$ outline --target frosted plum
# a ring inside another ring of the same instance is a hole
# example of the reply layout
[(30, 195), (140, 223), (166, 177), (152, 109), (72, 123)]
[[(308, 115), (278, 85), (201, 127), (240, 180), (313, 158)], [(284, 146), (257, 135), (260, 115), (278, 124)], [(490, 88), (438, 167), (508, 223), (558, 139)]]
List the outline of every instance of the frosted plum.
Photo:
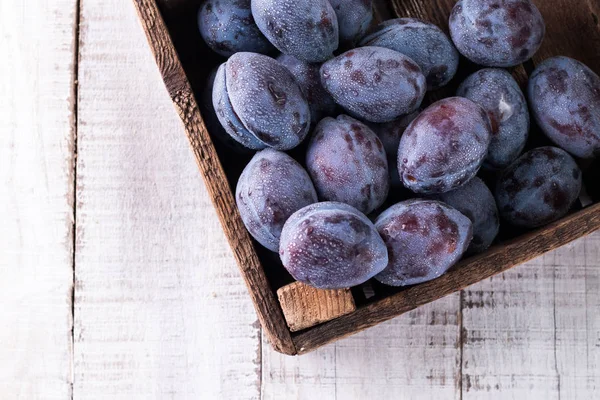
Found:
[(274, 46), (283, 53), (291, 55), (301, 60), (309, 62), (322, 62), (332, 57), (339, 44), (339, 33), (337, 17), (328, 0), (251, 0), (252, 14), (258, 27)]
[(275, 49), (257, 27), (252, 16), (250, 6), (250, 0), (206, 0), (200, 9), (198, 16), (199, 29), (204, 40), (212, 50), (223, 56), (228, 57), (237, 52), (245, 51), (249, 52), (268, 53)]
[(470, 254), (474, 254), (482, 252), (491, 246), (499, 231), (499, 215), (496, 203), (493, 195), (489, 189), (480, 178), (475, 177), (465, 185), (455, 190), (439, 195), (433, 197), (433, 199), (438, 200), (449, 205), (457, 210), (470, 219), (473, 225), (473, 238), (467, 252)]
[(359, 38), (363, 36), (369, 27), (373, 19), (373, 15), (372, 0), (329, 0), (337, 16), (341, 44), (348, 45), (354, 44)]
[(570, 155), (561, 149), (553, 147), (541, 147), (528, 152), (515, 161), (499, 178), (496, 188), (495, 196), (502, 218), (513, 225), (528, 228), (540, 227), (565, 216), (579, 196), (582, 185), (582, 176), (581, 171), (576, 163)]
[(357, 210), (346, 204), (331, 202), (325, 202), (310, 205), (294, 213), (285, 224), (282, 232), (279, 253), (284, 266), (296, 280), (321, 289), (337, 289), (353, 287), (363, 283), (383, 270), (388, 263), (388, 256), (386, 247), (371, 221)]
[(426, 109), (409, 125), (401, 139), (398, 154), (398, 165), (399, 173), (404, 185), (413, 192), (427, 194), (443, 193), (457, 188), (465, 184), (477, 174), (487, 154), (491, 136), (491, 128), (486, 112), (479, 106), (466, 98), (454, 97), (438, 101)]
[(412, 18), (399, 18), (386, 21), (378, 25), (374, 31), (361, 40), (360, 45), (365, 46), (376, 46), (385, 47), (399, 52), (409, 57), (419, 65), (427, 79), (428, 90), (434, 90), (446, 85), (454, 76), (457, 70), (459, 62), (459, 54), (448, 36), (439, 28), (431, 23)]
[(388, 122), (417, 110), (421, 103), (425, 94), (426, 86), (425, 78), (417, 64), (406, 56), (398, 52), (381, 47), (372, 47), (368, 46), (354, 49), (324, 63), (321, 69), (321, 79), (325, 88), (333, 97), (347, 112), (356, 117), (367, 121), (379, 123)]
[(394, 286), (404, 286), (416, 284), (432, 280), (442, 275), (460, 259), (469, 246), (472, 236), (472, 223), (468, 218), (455, 209), (441, 202), (430, 200), (409, 200), (397, 204), (385, 211), (376, 219), (375, 226), (388, 248), (389, 262), (388, 266), (379, 274), (375, 278), (384, 284)]
[(301, 143), (308, 133), (310, 125), (310, 110), (305, 97), (290, 71), (276, 60), (260, 54), (243, 52), (234, 54), (218, 70), (213, 90), (213, 101), (216, 113), (223, 127), (232, 137), (250, 149), (260, 149), (268, 146), (280, 150), (289, 150)]
[(313, 185), (307, 173), (300, 164), (285, 153), (271, 149), (266, 149), (257, 153), (245, 168), (240, 177), (236, 189), (236, 200), (243, 222), (252, 236), (261, 244), (268, 249), (275, 252), (279, 251), (279, 240), (284, 224), (293, 213), (306, 206), (317, 202), (317, 195)]
[(451, 37), (458, 50), (467, 58), (477, 64), (492, 67), (510, 67), (518, 65), (531, 58), (539, 48), (545, 35), (545, 26), (543, 18), (536, 6), (529, 0), (458, 0), (451, 13), (449, 23)]
[(308, 147), (306, 160), (307, 168), (321, 200), (342, 202), (350, 205), (367, 214), (374, 210), (383, 204), (389, 192), (389, 175), (386, 154), (380, 140), (365, 124), (345, 115), (340, 115), (335, 119), (327, 117), (318, 124)]
[(218, 68), (216, 68), (211, 71), (206, 80), (205, 86), (201, 94), (199, 105), (201, 110), (203, 119), (207, 129), (211, 136), (225, 145), (229, 149), (238, 153), (249, 153), (250, 150), (234, 139), (226, 132), (220, 123), (215, 111), (213, 103), (213, 91), (214, 83)]
[(334, 114), (337, 106), (334, 100), (331, 96), (323, 87), (320, 78), (320, 64), (302, 61), (292, 56), (282, 54), (276, 59), (282, 64), (287, 67), (295, 78), (307, 100), (311, 111), (311, 120), (313, 124), (318, 123), (322, 118)]
[(538, 124), (549, 138), (557, 145), (577, 157), (584, 158), (592, 158), (600, 155), (600, 77), (585, 65), (573, 59), (565, 57), (555, 57), (547, 60), (538, 66), (531, 76), (529, 82), (528, 95), (533, 115)]
[(501, 170), (507, 167), (522, 153), (529, 135), (530, 121), (529, 113), (525, 97), (516, 81), (507, 71), (499, 69), (483, 69), (468, 77), (459, 87), (457, 95), (471, 100), (482, 107), (487, 113), (491, 123), (492, 133), (488, 155), (483, 166), (493, 170)]

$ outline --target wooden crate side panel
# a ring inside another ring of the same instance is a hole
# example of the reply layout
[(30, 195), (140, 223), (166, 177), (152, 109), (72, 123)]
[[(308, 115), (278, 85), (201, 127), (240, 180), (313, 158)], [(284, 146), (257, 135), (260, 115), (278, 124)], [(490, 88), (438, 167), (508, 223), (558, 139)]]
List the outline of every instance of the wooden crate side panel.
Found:
[(184, 124), (198, 165), (236, 259), (255, 305), (261, 323), (275, 349), (287, 354), (294, 354), (295, 350), (280, 308), (268, 282), (249, 235), (242, 222), (223, 169), (202, 119), (199, 109), (170, 37), (154, 0), (133, 0), (169, 93)]

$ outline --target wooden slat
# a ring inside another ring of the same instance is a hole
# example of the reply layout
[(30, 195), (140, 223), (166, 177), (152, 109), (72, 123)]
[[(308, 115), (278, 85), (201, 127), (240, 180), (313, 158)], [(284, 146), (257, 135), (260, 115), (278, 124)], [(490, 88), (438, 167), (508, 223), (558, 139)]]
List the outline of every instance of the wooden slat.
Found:
[(209, 196), (201, 181), (180, 120), (164, 87), (131, 2), (120, 0), (83, 0), (81, 33), (77, 200), (74, 399), (258, 399), (260, 395), (260, 329), (253, 307), (221, 229)]
[(556, 399), (563, 398), (594, 399), (600, 397), (600, 388), (597, 384), (597, 378), (600, 374), (600, 349), (597, 345), (600, 329), (595, 312), (600, 306), (600, 256), (600, 234), (596, 233), (530, 262), (525, 265), (478, 284), (465, 291), (463, 376), (463, 399), (480, 399), (533, 398)]
[(449, 272), (436, 280), (412, 287), (362, 308), (351, 314), (314, 328), (307, 332), (295, 335), (293, 339), (299, 354), (307, 352), (341, 337), (347, 336), (411, 310), (419, 306), (448, 295), (457, 289), (461, 289), (532, 259), (581, 237), (589, 234), (600, 228), (600, 204), (596, 204), (537, 231), (526, 234), (514, 241), (497, 246), (486, 253), (461, 262)]
[(281, 310), (268, 282), (261, 264), (254, 249), (248, 233), (243, 224), (230, 189), (224, 172), (208, 133), (205, 127), (195, 98), (154, 0), (133, 0), (138, 12), (168, 91), (183, 122), (197, 163), (222, 225), (252, 298), (259, 318), (271, 343), (277, 350), (287, 354), (295, 354), (295, 350)]
[(4, 399), (71, 399), (72, 367), (71, 303), (73, 276), (72, 270), (74, 126), (74, 63), (76, 27), (76, 0), (3, 1), (0, 7), (0, 184), (0, 397)]
[(263, 346), (263, 391), (265, 400), (290, 398), (304, 400), (319, 398), (328, 399), (460, 399), (460, 356), (459, 347), (460, 331), (459, 296), (457, 292), (446, 298), (411, 311), (405, 315), (299, 357), (289, 358), (275, 352), (267, 345)]

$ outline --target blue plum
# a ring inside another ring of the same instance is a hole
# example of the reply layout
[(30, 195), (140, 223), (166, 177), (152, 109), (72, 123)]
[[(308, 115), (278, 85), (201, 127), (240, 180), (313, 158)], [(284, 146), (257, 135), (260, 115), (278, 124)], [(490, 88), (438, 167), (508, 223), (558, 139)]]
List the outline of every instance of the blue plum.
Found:
[(369, 27), (373, 19), (373, 9), (372, 0), (329, 0), (336, 14), (338, 22), (340, 38), (340, 42), (345, 45), (353, 45), (359, 38), (363, 36)]
[(307, 173), (298, 162), (285, 153), (272, 149), (265, 149), (255, 154), (240, 176), (236, 189), (236, 200), (243, 222), (252, 236), (262, 245), (268, 249), (275, 252), (279, 251), (279, 241), (284, 224), (293, 213), (306, 206), (317, 202), (317, 195), (314, 187)]
[(526, 228), (533, 228), (542, 226), (552, 222), (566, 215), (579, 196), (582, 185), (582, 174), (577, 164), (571, 156), (561, 149), (553, 147), (541, 147), (527, 152), (506, 169), (499, 178), (496, 187), (495, 196), (502, 218), (513, 225)]
[(456, 74), (459, 62), (459, 54), (448, 36), (439, 28), (431, 23), (412, 18), (400, 18), (386, 21), (378, 25), (374, 31), (361, 40), (360, 45), (365, 46), (376, 46), (385, 47), (402, 53), (414, 60), (421, 68), (426, 78), (429, 90), (434, 90), (446, 85)]
[(318, 123), (324, 117), (333, 115), (335, 113), (337, 106), (334, 100), (331, 96), (323, 87), (320, 78), (320, 64), (316, 63), (309, 63), (288, 55), (282, 54), (276, 59), (282, 64), (287, 67), (295, 78), (307, 100), (309, 104), (311, 112), (311, 120), (313, 124)]
[(309, 62), (322, 62), (332, 57), (339, 44), (339, 31), (337, 17), (328, 0), (251, 0), (252, 14), (258, 27), (274, 46), (283, 53), (291, 55), (301, 60)]
[(243, 146), (251, 150), (259, 150), (268, 147), (265, 143), (261, 141), (252, 133), (246, 128), (233, 108), (227, 92), (226, 79), (226, 64), (222, 64), (218, 69), (213, 84), (213, 107), (220, 124), (228, 135)]
[(565, 57), (555, 57), (546, 60), (536, 68), (530, 78), (528, 90), (528, 96), (534, 118), (547, 136), (557, 145), (577, 157), (584, 158), (592, 158), (600, 156), (600, 77), (590, 69), (579, 61)]
[(430, 194), (443, 193), (457, 188), (465, 184), (477, 174), (487, 154), (491, 138), (491, 127), (486, 112), (479, 106), (466, 98), (454, 97), (436, 102), (419, 114), (406, 130), (401, 139), (398, 154), (398, 167), (400, 176), (405, 187), (417, 193)]
[(377, 219), (374, 225), (388, 248), (389, 265), (379, 274), (375, 278), (383, 284), (394, 286), (403, 286), (412, 285), (432, 280), (442, 275), (460, 259), (467, 249), (472, 239), (472, 223), (468, 218), (455, 209), (438, 201), (417, 199), (399, 203), (386, 210)]
[(499, 214), (495, 199), (490, 190), (480, 178), (475, 177), (465, 185), (455, 190), (442, 194), (434, 196), (433, 199), (443, 202), (454, 208), (470, 219), (473, 224), (473, 238), (469, 247), (466, 253), (473, 254), (480, 253), (488, 249), (495, 239), (499, 231)]
[(307, 101), (291, 72), (276, 60), (260, 54), (240, 52), (233, 55), (218, 70), (213, 90), (213, 102), (217, 116), (227, 133), (247, 147), (253, 149), (271, 147), (280, 150), (289, 150), (301, 143), (308, 133), (310, 125), (310, 109)]
[(487, 113), (491, 123), (492, 135), (488, 156), (484, 162), (484, 167), (493, 170), (501, 170), (509, 166), (523, 152), (529, 135), (530, 119), (526, 99), (518, 84), (507, 71), (499, 69), (483, 69), (468, 77), (460, 86), (457, 92), (458, 96), (465, 97), (480, 105)]
[(545, 35), (545, 24), (542, 16), (536, 6), (529, 0), (459, 0), (453, 8), (449, 22), (451, 36), (458, 50), (467, 58), (477, 64), (492, 67), (510, 67), (518, 65), (531, 58), (540, 47)]
[(223, 56), (228, 57), (237, 52), (245, 51), (249, 52), (268, 53), (275, 50), (271, 44), (258, 29), (251, 14), (250, 0), (206, 0), (200, 8), (198, 15), (199, 30), (204, 40), (212, 50)]
[(389, 175), (386, 155), (381, 142), (375, 134), (364, 124), (346, 115), (341, 115), (334, 119), (329, 117), (322, 120), (317, 126), (308, 147), (306, 159), (307, 169), (314, 183), (321, 200), (341, 202), (348, 204), (367, 214), (374, 210), (383, 204), (389, 191)]
[(250, 150), (231, 137), (224, 129), (220, 123), (215, 111), (213, 103), (213, 92), (214, 84), (218, 68), (216, 68), (211, 71), (206, 80), (206, 83), (201, 95), (199, 104), (204, 122), (208, 131), (212, 137), (225, 145), (228, 149), (238, 153), (249, 153)]
[(310, 205), (296, 212), (285, 223), (281, 237), (279, 253), (284, 266), (296, 280), (321, 289), (337, 289), (353, 287), (363, 283), (383, 270), (388, 263), (388, 256), (386, 247), (371, 221), (359, 211), (348, 205), (334, 202), (325, 202)]
[(417, 64), (406, 56), (398, 52), (381, 47), (374, 47), (368, 46), (354, 49), (324, 63), (321, 68), (321, 79), (324, 87), (333, 97), (337, 103), (353, 116), (367, 121), (379, 123), (388, 122), (418, 109), (424, 97), (426, 89), (425, 78)]

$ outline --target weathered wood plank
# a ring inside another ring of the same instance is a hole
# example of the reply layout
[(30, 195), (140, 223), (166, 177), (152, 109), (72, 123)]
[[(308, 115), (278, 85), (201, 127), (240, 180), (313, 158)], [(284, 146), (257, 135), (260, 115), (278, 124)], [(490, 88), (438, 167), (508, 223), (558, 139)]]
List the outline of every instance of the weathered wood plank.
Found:
[(460, 399), (460, 371), (459, 334), (460, 330), (459, 297), (457, 293), (444, 299), (412, 311), (403, 316), (300, 357), (289, 358), (276, 353), (267, 346), (263, 346), (263, 391), (265, 400), (286, 398), (307, 399), (321, 398), (334, 399), (395, 399), (399, 398), (422, 399)]
[(82, 8), (79, 114), (75, 318), (75, 398), (145, 399), (150, 398), (233, 398), (256, 399), (260, 397), (260, 331), (253, 307), (219, 224), (209, 197), (200, 178), (180, 120), (175, 111), (150, 52), (132, 2), (120, 0), (93, 1), (83, 0)]
[(600, 307), (600, 233), (596, 233), (565, 248), (544, 259), (546, 266), (554, 269), (554, 284), (553, 291), (555, 296), (554, 309), (556, 369), (559, 373), (560, 399), (595, 399), (600, 398), (600, 342), (600, 318), (598, 314)]
[[(248, 233), (241, 219), (236, 203), (217, 153), (205, 126), (187, 76), (180, 61), (180, 54), (190, 54), (190, 48), (186, 48), (186, 53), (177, 53), (163, 19), (157, 6), (159, 2), (155, 0), (134, 0), (138, 13), (168, 92), (182, 120), (198, 166), (217, 213), (245, 282), (264, 330), (269, 337), (271, 345), (283, 353), (290, 354), (296, 353), (282, 313)], [(165, 16), (169, 18), (182, 17), (180, 6), (184, 6), (186, 21), (190, 12), (188, 5), (177, 1), (160, 2), (169, 14)], [(194, 28), (191, 33), (196, 35), (198, 31)], [(191, 53), (199, 51), (194, 47)], [(192, 23), (196, 24), (195, 17)]]
[(7, 399), (70, 399), (72, 378), (72, 335), (71, 298), (73, 274), (72, 266), (74, 127), (74, 63), (76, 27), (76, 0), (41, 1), (4, 1), (0, 6), (0, 133), (0, 325), (0, 397)]

